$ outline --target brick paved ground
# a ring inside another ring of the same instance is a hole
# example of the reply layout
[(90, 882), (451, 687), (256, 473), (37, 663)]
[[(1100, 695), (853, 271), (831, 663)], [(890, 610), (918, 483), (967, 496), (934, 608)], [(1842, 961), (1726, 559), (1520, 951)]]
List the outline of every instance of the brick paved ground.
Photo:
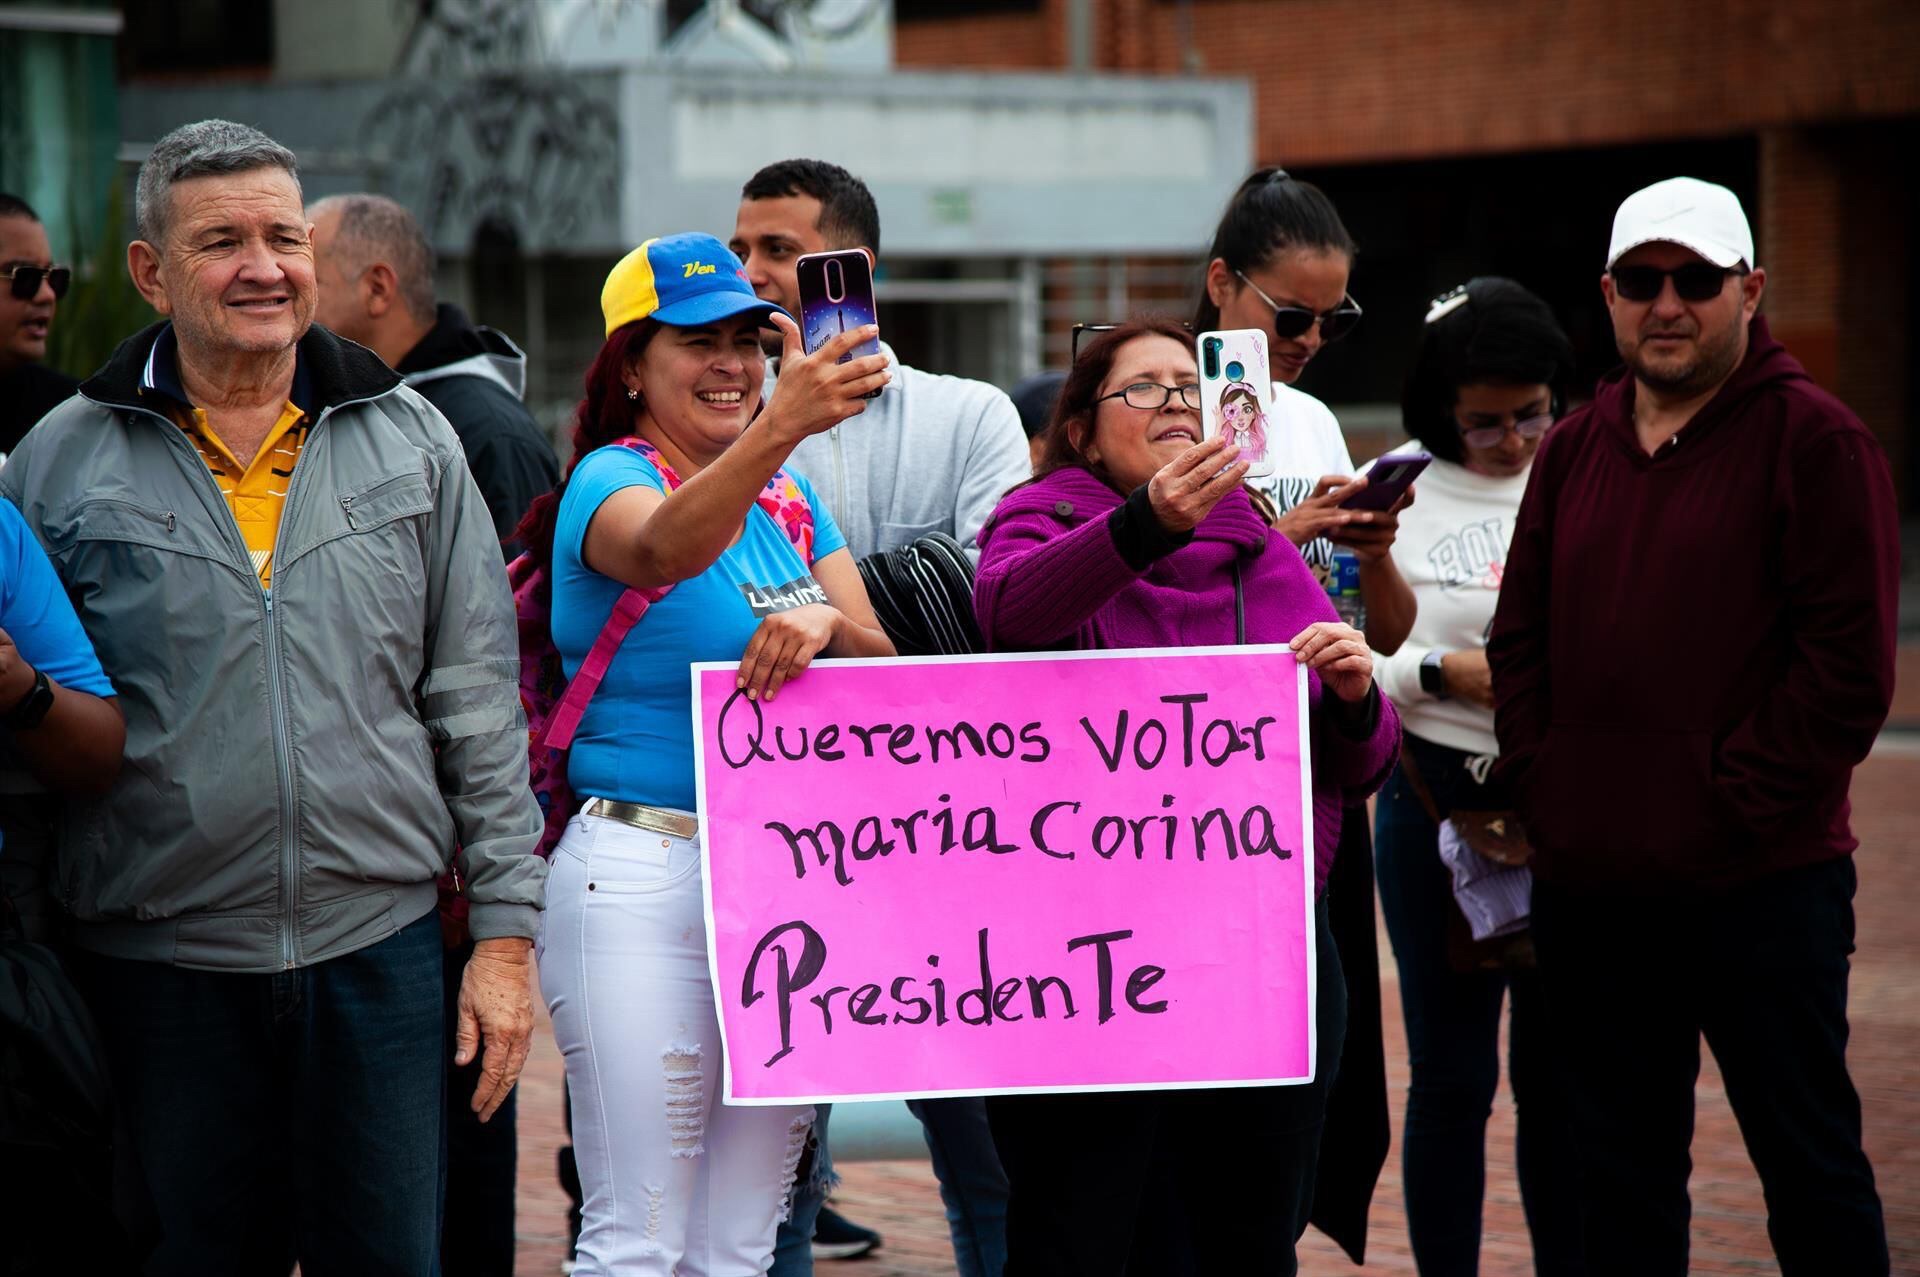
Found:
[[(1862, 887), (1857, 903), (1859, 944), (1851, 994), (1853, 1076), (1862, 1094), (1868, 1141), (1887, 1211), (1896, 1274), (1920, 1274), (1920, 929), (1912, 921), (1920, 912), (1920, 735), (1889, 736), (1855, 778), (1854, 797)], [(1762, 1199), (1709, 1055), (1704, 1059), (1694, 1153), (1694, 1272), (1721, 1274), (1777, 1274), (1766, 1239)], [(953, 1273), (944, 1220), (931, 1174), (923, 1161), (847, 1165), (839, 1202), (848, 1216), (883, 1231), (887, 1245), (871, 1259), (819, 1267), (823, 1277), (933, 1277)], [(521, 1167), (518, 1272), (522, 1277), (549, 1277), (556, 1272), (564, 1241), (563, 1200), (553, 1179), (554, 1149), (561, 1137), (559, 1059), (544, 1024), (521, 1089)], [(1404, 1232), (1397, 1161), (1398, 1118), (1406, 1079), (1404, 1046), (1391, 961), (1386, 961), (1386, 1029), (1396, 1146), (1375, 1199), (1368, 1265), (1357, 1270), (1315, 1231), (1303, 1245), (1302, 1271), (1314, 1277), (1381, 1277), (1414, 1272)], [(1482, 1277), (1532, 1277), (1529, 1250), (1513, 1175), (1511, 1109), (1503, 1086), (1491, 1126)], [(1902, 650), (1900, 690), (1892, 720), (1920, 727), (1920, 646)]]

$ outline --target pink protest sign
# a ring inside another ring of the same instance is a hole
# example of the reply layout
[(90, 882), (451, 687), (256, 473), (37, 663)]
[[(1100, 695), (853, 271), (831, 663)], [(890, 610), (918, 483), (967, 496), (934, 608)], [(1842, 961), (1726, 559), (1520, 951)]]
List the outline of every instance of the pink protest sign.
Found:
[(1315, 1061), (1311, 810), (1305, 674), (1284, 646), (822, 662), (765, 705), (735, 692), (736, 665), (700, 665), (692, 672), (711, 963), (724, 1038), (726, 1100), (746, 1104), (899, 1096), (1294, 1083), (1311, 1080)]

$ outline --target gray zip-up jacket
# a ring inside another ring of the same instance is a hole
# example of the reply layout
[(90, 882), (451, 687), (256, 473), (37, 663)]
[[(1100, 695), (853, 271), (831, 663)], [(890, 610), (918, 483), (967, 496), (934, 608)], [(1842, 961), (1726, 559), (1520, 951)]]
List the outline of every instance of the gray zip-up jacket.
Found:
[[(1030, 454), (1016, 408), (1003, 392), (988, 383), (918, 370), (902, 365), (890, 347), (880, 344), (894, 379), (860, 414), (801, 442), (789, 457), (789, 467), (806, 477), (826, 500), (856, 559), (898, 548), (934, 531), (949, 534), (977, 561), (976, 534), (1008, 490), (1031, 476)], [(767, 391), (776, 384), (770, 371)]]
[(454, 855), (471, 900), (470, 930), (477, 939), (535, 934), (546, 864), (531, 853), (542, 823), (527, 781), (526, 727), (518, 696), (517, 624), (492, 524), (447, 421), (373, 354), (316, 326), (299, 343), (298, 390), (313, 422), (288, 487), (269, 592), (263, 589), (224, 497), (189, 438), (170, 420), (149, 359), (164, 324), (125, 341), (104, 369), (40, 424), (0, 471), (0, 494), (19, 506), (47, 549), (116, 688), (128, 723), (126, 766), (106, 798), (72, 802), (59, 838), (54, 891), (76, 920), (75, 942), (96, 952), (212, 970), (262, 973), (315, 963), (376, 943), (436, 908), (436, 880)]

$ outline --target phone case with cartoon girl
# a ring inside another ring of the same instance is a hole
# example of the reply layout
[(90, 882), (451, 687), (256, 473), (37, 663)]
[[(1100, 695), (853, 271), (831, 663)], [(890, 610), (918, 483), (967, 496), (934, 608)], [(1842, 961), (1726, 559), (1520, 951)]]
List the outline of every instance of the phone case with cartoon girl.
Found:
[(1197, 344), (1203, 439), (1222, 433), (1240, 448), (1239, 458), (1249, 463), (1248, 477), (1265, 477), (1272, 474), (1271, 443), (1272, 385), (1265, 332), (1255, 329), (1211, 331), (1200, 335)]

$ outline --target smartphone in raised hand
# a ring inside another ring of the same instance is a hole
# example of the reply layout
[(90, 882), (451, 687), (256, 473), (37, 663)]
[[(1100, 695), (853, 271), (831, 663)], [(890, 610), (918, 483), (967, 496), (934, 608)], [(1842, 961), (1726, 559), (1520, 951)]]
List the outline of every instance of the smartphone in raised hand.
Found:
[(1196, 360), (1199, 371), (1203, 439), (1225, 434), (1240, 449), (1239, 459), (1248, 463), (1248, 477), (1265, 477), (1273, 474), (1272, 445), (1272, 390), (1266, 334), (1258, 329), (1208, 331), (1197, 338)]
[[(796, 262), (800, 307), (799, 321), (805, 350), (810, 354), (835, 336), (858, 327), (878, 323), (870, 261), (863, 250), (853, 249), (802, 255)], [(858, 346), (841, 358), (843, 363), (857, 356), (881, 354), (877, 337)], [(865, 397), (875, 398), (882, 393), (878, 388)]]

